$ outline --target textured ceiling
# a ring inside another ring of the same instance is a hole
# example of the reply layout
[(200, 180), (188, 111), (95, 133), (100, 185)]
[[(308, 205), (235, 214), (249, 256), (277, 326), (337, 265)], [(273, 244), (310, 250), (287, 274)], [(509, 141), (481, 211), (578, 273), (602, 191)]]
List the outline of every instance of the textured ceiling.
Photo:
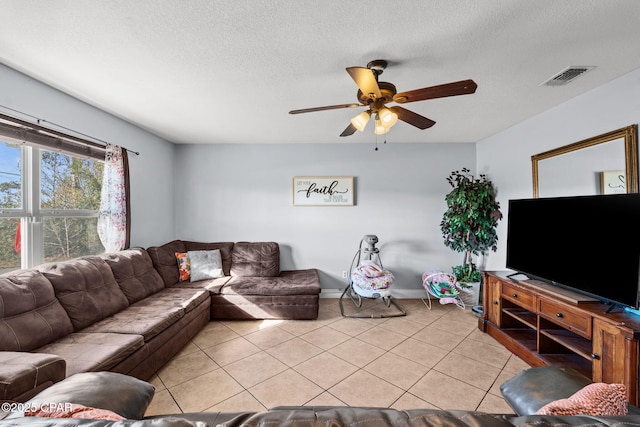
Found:
[[(365, 66), (369, 60), (381, 58), (391, 62), (379, 80), (393, 82), (399, 92), (471, 78), (479, 85), (475, 94), (411, 103), (402, 105), (437, 122), (432, 128), (423, 131), (400, 121), (387, 135), (388, 142), (475, 142), (640, 67), (640, 0), (402, 0), (395, 2), (372, 0), (55, 0), (0, 0), (3, 21), (0, 27), (0, 62), (175, 143), (255, 143), (368, 142), (375, 140), (372, 126), (345, 139), (338, 136), (360, 109), (344, 109), (289, 116), (288, 110), (356, 102), (357, 88), (344, 67)], [(598, 67), (563, 87), (546, 87), (539, 84), (570, 65), (594, 65)]]

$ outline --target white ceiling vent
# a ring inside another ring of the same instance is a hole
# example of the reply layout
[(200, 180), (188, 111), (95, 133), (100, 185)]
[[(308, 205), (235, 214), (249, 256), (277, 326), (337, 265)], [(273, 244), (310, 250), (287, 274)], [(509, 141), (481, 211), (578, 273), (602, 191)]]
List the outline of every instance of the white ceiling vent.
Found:
[(565, 85), (569, 83), (579, 76), (583, 74), (592, 69), (597, 68), (594, 66), (570, 66), (563, 70), (549, 79), (539, 85), (554, 86), (560, 86)]

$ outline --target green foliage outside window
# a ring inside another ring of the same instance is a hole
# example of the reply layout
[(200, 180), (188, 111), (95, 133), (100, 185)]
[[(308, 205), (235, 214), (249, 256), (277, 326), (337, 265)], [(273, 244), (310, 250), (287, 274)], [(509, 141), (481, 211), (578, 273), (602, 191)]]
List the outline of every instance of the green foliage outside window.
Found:
[(15, 242), (16, 230), (20, 221), (18, 218), (2, 218), (0, 221), (0, 272), (12, 270), (20, 268), (21, 258), (20, 253), (16, 252), (15, 247)]
[[(97, 211), (99, 208), (103, 169), (103, 163), (90, 160), (85, 160), (51, 152), (43, 152), (41, 164), (41, 208), (61, 210), (84, 209)], [(45, 261), (49, 262), (102, 252), (103, 248), (97, 235), (97, 218), (55, 217), (47, 217), (43, 222), (43, 226), (45, 250)]]

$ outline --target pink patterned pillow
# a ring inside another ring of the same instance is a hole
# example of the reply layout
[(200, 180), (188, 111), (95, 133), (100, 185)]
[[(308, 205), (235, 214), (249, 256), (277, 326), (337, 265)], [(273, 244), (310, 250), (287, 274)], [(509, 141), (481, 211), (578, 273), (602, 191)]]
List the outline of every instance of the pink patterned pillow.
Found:
[(625, 386), (621, 384), (592, 383), (586, 386), (568, 398), (558, 400), (551, 402), (539, 409), (536, 413), (538, 415), (547, 415), (566, 416), (581, 415), (604, 416), (616, 416), (627, 415), (628, 411)]
[(37, 408), (32, 408), (24, 412), (25, 416), (45, 417), (56, 418), (73, 418), (92, 419), (116, 421), (125, 419), (125, 418), (114, 412), (108, 410), (89, 407), (80, 404), (62, 403), (46, 405), (44, 405)]

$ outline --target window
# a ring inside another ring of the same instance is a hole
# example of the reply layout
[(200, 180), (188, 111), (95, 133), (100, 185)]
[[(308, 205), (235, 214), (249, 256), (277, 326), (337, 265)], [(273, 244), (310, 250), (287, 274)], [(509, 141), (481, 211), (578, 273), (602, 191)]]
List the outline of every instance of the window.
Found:
[(0, 272), (23, 268), (29, 268), (42, 263), (56, 261), (105, 252), (97, 232), (97, 221), (104, 163), (98, 160), (82, 158), (32, 146), (16, 145), (6, 142), (0, 142), (0, 248)]

